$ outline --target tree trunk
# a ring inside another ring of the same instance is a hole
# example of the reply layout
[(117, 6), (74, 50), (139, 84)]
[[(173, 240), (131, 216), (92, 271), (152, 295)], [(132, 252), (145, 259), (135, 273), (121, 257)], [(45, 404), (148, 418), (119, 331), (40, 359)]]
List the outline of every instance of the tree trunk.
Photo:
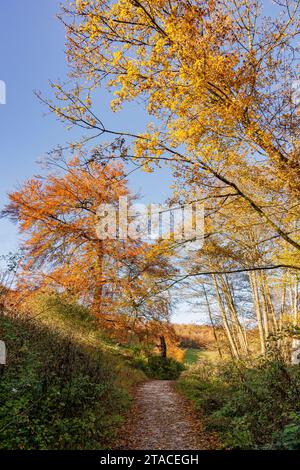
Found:
[(202, 285), (206, 302), (208, 312), (210, 320), (211, 325), (213, 329), (213, 332), (217, 347), (220, 358), (223, 359), (223, 358), (220, 345), (219, 346), (219, 342), (214, 323), (210, 306), (208, 299), (207, 293), (204, 285)]
[(216, 275), (213, 275), (213, 279), (216, 292), (217, 298), (219, 304), (221, 316), (223, 321), (224, 328), (227, 336), (230, 348), (231, 353), (234, 359), (235, 358), (239, 358), (239, 354), (237, 346), (228, 322), (228, 319), (226, 313), (220, 293)]
[(231, 314), (232, 323), (233, 325), (233, 329), (235, 330), (237, 339), (241, 350), (244, 355), (248, 354), (247, 340), (244, 332), (240, 322), (238, 316), (234, 302), (230, 286), (226, 277), (224, 278), (222, 274), (220, 277), (224, 295), (228, 308)]
[(265, 294), (265, 290), (264, 281), (261, 273), (259, 273), (259, 281), (260, 291), (262, 303), (262, 315), (264, 327), (266, 341), (268, 339), (270, 331), (269, 328), (268, 308), (267, 306)]
[(283, 278), (283, 283), (282, 292), (281, 305), (279, 323), (279, 329), (282, 330), (283, 325), (285, 318), (284, 318), (286, 314), (286, 309), (287, 291), (286, 273), (284, 271)]
[(254, 303), (254, 305), (256, 313), (259, 335), (261, 347), (261, 353), (264, 355), (266, 351), (266, 345), (265, 336), (261, 306), (260, 304), (258, 288), (256, 274), (255, 272), (251, 272), (253, 273), (249, 273), (250, 285), (251, 285)]
[(164, 335), (161, 335), (160, 338), (160, 349), (162, 358), (166, 359), (167, 357), (167, 347)]
[(103, 240), (99, 240), (97, 247), (97, 257), (95, 265), (95, 281), (94, 292), (93, 305), (93, 309), (96, 314), (100, 316), (103, 314), (103, 277)]
[(275, 311), (271, 297), (268, 281), (268, 279), (265, 273), (262, 273), (262, 274), (264, 281), (265, 290), (266, 296), (266, 301), (273, 326), (273, 330), (276, 334), (278, 327), (277, 320), (276, 316)]
[(298, 312), (299, 294), (298, 290), (299, 286), (298, 285), (299, 281), (298, 279), (298, 275), (297, 273), (291, 276), (290, 293), (290, 299), (291, 307), (293, 322), (294, 326), (297, 326), (298, 320)]

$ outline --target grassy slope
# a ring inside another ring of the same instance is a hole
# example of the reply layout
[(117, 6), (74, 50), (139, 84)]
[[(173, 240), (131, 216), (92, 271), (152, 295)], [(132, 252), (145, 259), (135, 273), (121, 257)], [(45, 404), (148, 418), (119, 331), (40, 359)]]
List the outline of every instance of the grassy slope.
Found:
[(300, 449), (300, 371), (298, 366), (288, 366), (277, 359), (264, 360), (260, 359), (253, 360), (248, 363), (234, 363), (230, 361), (216, 363), (210, 362), (203, 362), (190, 367), (181, 377), (178, 383), (179, 389), (193, 402), (201, 420), (206, 424), (207, 430), (217, 432), (220, 440), (225, 448), (255, 449)]
[(194, 348), (190, 348), (185, 351), (184, 359), (184, 363), (188, 365), (194, 364), (194, 363), (198, 362), (201, 351), (202, 350)]
[(0, 314), (0, 338), (6, 342), (8, 353), (8, 363), (0, 369), (0, 448), (17, 449), (98, 449), (110, 447), (122, 422), (123, 416), (130, 403), (130, 390), (133, 385), (144, 378), (143, 374), (130, 366), (121, 356), (121, 351), (117, 346), (106, 341), (95, 321), (85, 308), (61, 302), (56, 296), (36, 300), (30, 316), (17, 316)]
[[(271, 353), (264, 359), (254, 354), (250, 360), (234, 363), (227, 354), (223, 354), (223, 361), (219, 357), (217, 349), (211, 341), (206, 343), (208, 347), (203, 349), (191, 348), (185, 351), (185, 363), (189, 366), (178, 382), (178, 387), (193, 403), (201, 421), (206, 425), (206, 430), (216, 432), (219, 436), (219, 440), (224, 448), (255, 449), (300, 449), (300, 367), (287, 365), (276, 353)], [(194, 343), (204, 344), (203, 335), (203, 328), (185, 325), (180, 327), (182, 335), (191, 332)], [(259, 350), (258, 332), (254, 329), (248, 332), (251, 350), (256, 354)]]
[(217, 361), (219, 360), (219, 355), (217, 351), (211, 350), (207, 350), (194, 348), (190, 348), (185, 351), (184, 359), (184, 363), (188, 365), (192, 365), (197, 363), (202, 360), (206, 360)]

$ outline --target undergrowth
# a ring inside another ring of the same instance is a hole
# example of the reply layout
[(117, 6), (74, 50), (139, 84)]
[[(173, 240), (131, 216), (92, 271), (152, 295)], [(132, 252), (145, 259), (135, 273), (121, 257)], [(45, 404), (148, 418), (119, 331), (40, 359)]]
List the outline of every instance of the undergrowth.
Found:
[(44, 298), (40, 298), (31, 315), (0, 314), (0, 338), (5, 341), (8, 353), (7, 365), (0, 367), (0, 449), (107, 449), (112, 445), (118, 430), (123, 421), (123, 416), (130, 403), (130, 388), (145, 377), (142, 372), (130, 367), (110, 345), (106, 345), (101, 333), (89, 311), (78, 304), (66, 303), (57, 296), (49, 296)]
[(198, 366), (192, 367), (183, 374), (178, 384), (179, 389), (194, 402), (195, 407), (205, 424), (207, 430), (217, 431), (223, 444), (224, 448), (243, 449), (300, 449), (300, 371), (298, 366), (287, 366), (282, 360), (278, 359), (260, 359), (254, 364), (228, 362), (222, 364), (202, 363)]

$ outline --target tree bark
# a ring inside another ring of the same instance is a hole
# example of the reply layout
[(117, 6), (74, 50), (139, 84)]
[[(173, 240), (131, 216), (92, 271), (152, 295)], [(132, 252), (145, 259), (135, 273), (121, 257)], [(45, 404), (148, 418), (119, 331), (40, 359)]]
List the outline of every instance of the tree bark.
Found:
[(220, 277), (224, 295), (228, 308), (230, 312), (234, 331), (236, 332), (236, 336), (241, 350), (244, 355), (247, 355), (248, 352), (247, 341), (237, 313), (232, 294), (230, 286), (227, 279), (225, 274), (225, 280), (222, 274)]
[(164, 335), (161, 335), (160, 338), (160, 349), (162, 358), (165, 359), (167, 358), (167, 347)]
[(216, 275), (213, 275), (213, 279), (216, 293), (218, 302), (219, 303), (220, 311), (223, 322), (224, 327), (228, 340), (230, 348), (231, 353), (234, 359), (235, 358), (239, 358), (239, 354), (237, 346), (228, 322), (228, 319), (226, 313), (220, 293)]
[(213, 329), (213, 332), (217, 347), (220, 358), (222, 359), (223, 357), (221, 350), (221, 349), (216, 331), (215, 326), (213, 319), (211, 310), (210, 305), (208, 299), (207, 293), (204, 285), (202, 285), (206, 302), (208, 312), (211, 325)]
[(256, 312), (257, 322), (260, 340), (261, 349), (261, 353), (264, 355), (266, 351), (266, 345), (264, 327), (263, 323), (263, 319), (261, 307), (259, 297), (258, 287), (257, 283), (256, 272), (250, 272), (249, 275), (250, 283), (252, 290), (253, 297), (255, 310)]
[(97, 245), (97, 256), (95, 266), (95, 281), (94, 292), (93, 305), (93, 309), (96, 314), (101, 316), (103, 313), (103, 256), (103, 242), (104, 241), (100, 240)]

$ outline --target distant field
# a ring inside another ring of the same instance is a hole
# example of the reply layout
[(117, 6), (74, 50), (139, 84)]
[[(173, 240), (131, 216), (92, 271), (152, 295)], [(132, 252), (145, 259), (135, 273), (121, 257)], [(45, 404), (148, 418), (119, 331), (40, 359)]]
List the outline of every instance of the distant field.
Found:
[(184, 362), (187, 364), (192, 364), (196, 363), (199, 359), (200, 353), (201, 355), (201, 349), (191, 348), (186, 350), (184, 358)]
[(210, 360), (214, 361), (219, 359), (219, 356), (217, 351), (202, 350), (200, 349), (194, 348), (190, 348), (186, 350), (184, 357), (184, 362), (187, 364), (194, 364), (198, 362), (199, 360), (204, 359)]

